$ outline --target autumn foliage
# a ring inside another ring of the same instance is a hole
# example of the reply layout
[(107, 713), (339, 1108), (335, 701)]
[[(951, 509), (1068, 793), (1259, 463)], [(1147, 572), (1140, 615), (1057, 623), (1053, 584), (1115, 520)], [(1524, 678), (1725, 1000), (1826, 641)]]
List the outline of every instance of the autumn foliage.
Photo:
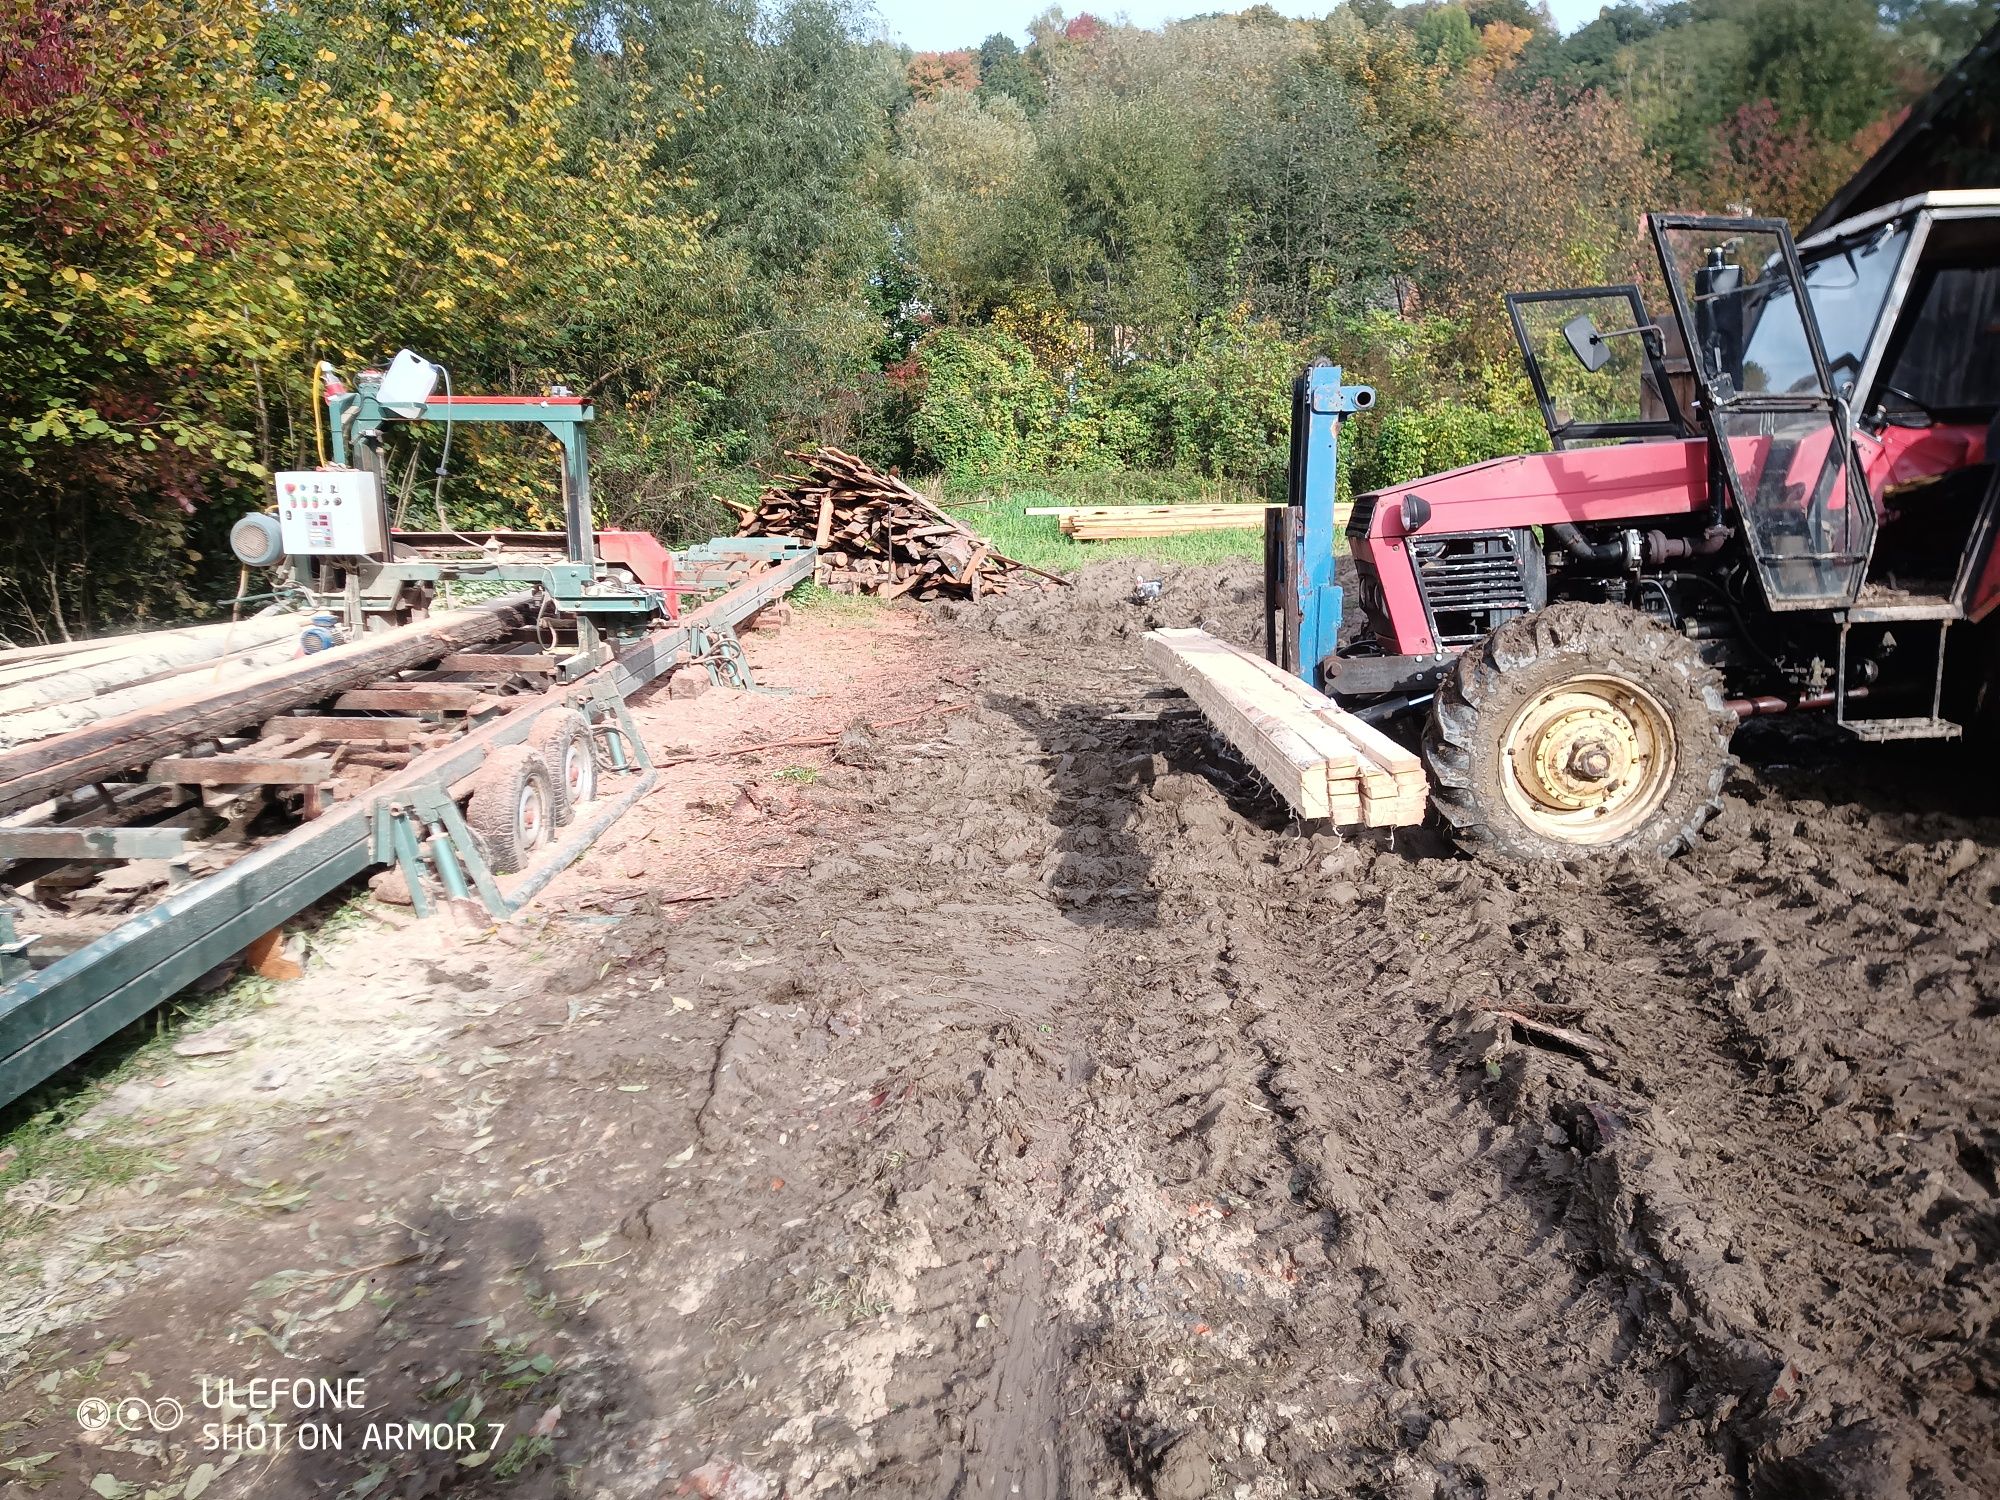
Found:
[[(1888, 22), (1864, 0), (1702, 0), (1694, 6), (1615, 6), (1565, 38), (1526, 0), (1349, 4), (1309, 21), (1263, 6), (1151, 28), (1048, 10), (1017, 38), (922, 54), (895, 47), (856, 0), (397, 0), (0, 0), (0, 495), (0, 634), (31, 638), (201, 613), (236, 585), (221, 535), (262, 498), (268, 472), (315, 458), (308, 369), (321, 358), (349, 371), (409, 346), (447, 365), (459, 390), (584, 389), (597, 401), (598, 494), (610, 517), (683, 539), (728, 523), (710, 494), (799, 440), (840, 442), (886, 464), (1168, 468), (1267, 484), (1282, 474), (1284, 372), (1326, 354), (1378, 383), (1389, 408), (1353, 446), (1364, 479), (1534, 438), (1499, 299), (1512, 287), (1628, 280), (1644, 273), (1641, 215), (1661, 206), (1808, 216), (1979, 24), (1971, 0), (1937, 0)], [(477, 436), (454, 446), (450, 504), (466, 522), (542, 524), (555, 513), (554, 475)], [(442, 460), (434, 445), (397, 455), (414, 476)]]

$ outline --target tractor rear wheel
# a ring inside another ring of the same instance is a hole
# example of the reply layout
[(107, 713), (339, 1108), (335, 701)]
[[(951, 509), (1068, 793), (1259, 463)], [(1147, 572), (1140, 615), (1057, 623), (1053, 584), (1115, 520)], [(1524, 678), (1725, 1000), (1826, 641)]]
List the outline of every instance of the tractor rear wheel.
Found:
[(1629, 851), (1669, 856), (1684, 850), (1719, 808), (1736, 718), (1725, 705), (1722, 679), (1685, 637), (1624, 606), (1565, 601), (1505, 623), (1464, 653), (1440, 684), (1424, 737), (1424, 755), (1434, 783), (1434, 805), (1460, 846), (1522, 859), (1564, 859)]

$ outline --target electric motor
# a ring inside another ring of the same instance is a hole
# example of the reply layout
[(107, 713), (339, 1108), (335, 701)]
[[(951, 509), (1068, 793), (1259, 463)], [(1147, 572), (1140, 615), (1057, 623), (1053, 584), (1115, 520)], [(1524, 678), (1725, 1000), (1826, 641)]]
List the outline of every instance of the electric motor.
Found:
[(260, 568), (275, 566), (285, 556), (279, 523), (276, 518), (266, 513), (257, 512), (242, 516), (232, 526), (229, 537), (232, 552), (245, 567)]

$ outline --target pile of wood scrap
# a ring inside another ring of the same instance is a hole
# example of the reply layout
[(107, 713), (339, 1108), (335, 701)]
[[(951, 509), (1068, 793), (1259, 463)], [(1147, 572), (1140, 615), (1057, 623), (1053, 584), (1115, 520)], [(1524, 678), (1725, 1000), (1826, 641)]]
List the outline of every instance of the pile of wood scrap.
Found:
[(1419, 758), (1300, 679), (1264, 659), (1199, 630), (1155, 630), (1145, 635), (1143, 649), (1147, 662), (1190, 696), (1225, 738), (1255, 766), (1301, 818), (1380, 827), (1416, 824), (1426, 816), (1428, 784)]
[(1021, 586), (1029, 575), (1060, 584), (1066, 581), (1000, 555), (979, 535), (948, 515), (895, 476), (882, 473), (858, 457), (825, 446), (812, 454), (788, 454), (805, 472), (779, 478), (762, 493), (754, 509), (741, 510), (740, 535), (792, 537), (812, 541), (820, 555), (815, 579), (834, 592), (927, 600), (943, 597), (982, 598)]
[(1057, 517), (1061, 532), (1080, 541), (1175, 535), (1200, 531), (1262, 528), (1268, 511), (1282, 507), (1278, 504), (1219, 503), (1154, 506), (1040, 507), (1027, 508), (1025, 515)]

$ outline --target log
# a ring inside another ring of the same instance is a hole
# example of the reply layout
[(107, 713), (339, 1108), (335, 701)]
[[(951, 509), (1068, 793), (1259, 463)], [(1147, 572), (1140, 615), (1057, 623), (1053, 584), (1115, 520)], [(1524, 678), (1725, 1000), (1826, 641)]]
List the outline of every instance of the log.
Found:
[(106, 779), (285, 712), (435, 661), (442, 656), (499, 638), (526, 621), (528, 611), (523, 600), (509, 599), (473, 610), (451, 614), (253, 672), (167, 704), (127, 713), (85, 728), (0, 752), (0, 814), (17, 810), (58, 791)]

